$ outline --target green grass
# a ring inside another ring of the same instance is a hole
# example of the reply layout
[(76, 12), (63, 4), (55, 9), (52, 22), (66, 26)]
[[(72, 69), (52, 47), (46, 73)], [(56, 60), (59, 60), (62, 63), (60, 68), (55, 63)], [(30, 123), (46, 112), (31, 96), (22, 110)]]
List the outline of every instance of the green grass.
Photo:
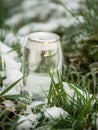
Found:
[[(6, 93), (11, 89), (22, 79), (23, 79), (23, 77), (21, 78), (9, 86), (1, 92), (0, 93), (0, 129), (3, 130), (7, 130), (5, 129), (10, 130), (15, 130), (16, 128), (19, 124), (18, 122), (19, 118), (19, 114), (22, 114), (25, 110), (27, 105), (31, 103), (31, 99), (28, 93), (24, 91), (21, 92), (21, 94), (13, 95), (7, 95)], [(3, 103), (5, 101), (8, 100), (12, 101), (15, 105), (15, 111), (11, 110), (11, 109), (6, 107)], [(21, 121), (20, 123), (22, 123)]]
[[(48, 100), (47, 104), (38, 106), (34, 109), (33, 107), (31, 111), (42, 114), (41, 115), (41, 119), (40, 117), (39, 122), (36, 126), (35, 130), (46, 130), (50, 128), (50, 130), (61, 130), (59, 129), (66, 130), (88, 130), (88, 129), (92, 130), (96, 130), (96, 116), (94, 116), (98, 111), (98, 99), (96, 98), (98, 91), (98, 35), (98, 1), (94, 0), (92, 5), (92, 0), (85, 0), (83, 6), (84, 4), (84, 8), (82, 5), (77, 11), (68, 10), (71, 14), (73, 18), (73, 15), (78, 21), (78, 23), (72, 25), (72, 26), (65, 28), (60, 27), (59, 29), (54, 32), (60, 34), (62, 42), (62, 47), (64, 56), (63, 69), (63, 73), (61, 77), (59, 75), (59, 81), (57, 84), (53, 79), (53, 75), (50, 75), (52, 80), (50, 88), (49, 95), (47, 95), (47, 100)], [(3, 95), (17, 84), (20, 79), (14, 83), (6, 88), (3, 92), (0, 93), (0, 129), (5, 130), (5, 129), (10, 130), (14, 130), (18, 124), (19, 114), (23, 113), (26, 108), (27, 104), (31, 104), (31, 100), (27, 92), (22, 92), (21, 94), (17, 95), (5, 95), (7, 96)], [(4, 29), (5, 33), (3, 35), (3, 31), (0, 32), (0, 39), (3, 41), (10, 30), (17, 34), (18, 29), (24, 25), (25, 24), (29, 24), (24, 22), (12, 28), (9, 27), (4, 24), (6, 19), (10, 17), (16, 13), (14, 9), (14, 5), (18, 6), (20, 2), (19, 0), (15, 2), (9, 2), (9, 3), (4, 0), (5, 1), (0, 1), (0, 5), (2, 5), (0, 9), (0, 29)], [(45, 118), (45, 116), (42, 111), (43, 107), (46, 107), (44, 106), (49, 107), (55, 106), (63, 108), (64, 110), (68, 112), (68, 116), (65, 118), (61, 117), (58, 119), (54, 119), (50, 120)], [(16, 105), (16, 112), (14, 113), (11, 111), (7, 110), (3, 104), (4, 99), (5, 100), (9, 100), (13, 101)], [(63, 82), (63, 81), (67, 82), (70, 88), (75, 92), (74, 97), (76, 97), (77, 98), (72, 98), (70, 94), (69, 96), (64, 89)], [(2, 82), (4, 77), (3, 77), (1, 73), (4, 65), (2, 63), (2, 57), (0, 52), (0, 86), (2, 87), (3, 86)], [(16, 46), (13, 42), (13, 47), (12, 45), (13, 50), (17, 51), (19, 55), (20, 60), (21, 62), (21, 55), (22, 57), (20, 45), (17, 42)], [(75, 88), (78, 88), (84, 91), (86, 96), (86, 97), (83, 96), (78, 89)], [(78, 16), (82, 16), (84, 22), (81, 22), (78, 18)], [(62, 4), (66, 11), (66, 7), (64, 3), (60, 3), (58, 0), (58, 4)], [(55, 0), (53, 1), (57, 3), (57, 1)], [(23, 101), (20, 101), (22, 97)], [(92, 102), (94, 102), (93, 106)], [(64, 17), (66, 17), (65, 14)], [(92, 96), (89, 95), (92, 94)]]
[[(75, 94), (74, 97), (70, 97), (72, 96), (67, 94), (69, 93), (66, 93), (66, 90), (64, 90), (64, 87), (61, 79), (58, 83), (57, 82), (56, 84), (52, 77), (52, 81), (48, 97), (48, 101), (47, 106), (50, 107), (55, 106), (63, 108), (64, 110), (68, 112), (68, 116), (65, 118), (61, 116), (61, 118), (55, 119), (51, 120), (53, 121), (48, 120), (48, 121), (43, 118), (42, 122), (40, 124), (43, 129), (46, 127), (50, 126), (51, 129), (50, 130), (53, 128), (54, 129), (69, 129), (67, 128), (74, 130), (81, 130), (96, 129), (96, 117), (93, 121), (92, 118), (94, 114), (94, 113), (98, 112), (98, 109), (96, 95), (89, 96), (91, 95), (89, 93), (84, 91), (84, 93), (88, 96), (84, 97), (77, 88), (76, 86), (69, 82), (70, 81), (65, 80), (68, 84), (71, 89), (74, 90)], [(93, 123), (91, 122), (95, 122), (95, 124)], [(93, 103), (94, 101), (94, 105)], [(74, 98), (75, 97), (77, 98)]]

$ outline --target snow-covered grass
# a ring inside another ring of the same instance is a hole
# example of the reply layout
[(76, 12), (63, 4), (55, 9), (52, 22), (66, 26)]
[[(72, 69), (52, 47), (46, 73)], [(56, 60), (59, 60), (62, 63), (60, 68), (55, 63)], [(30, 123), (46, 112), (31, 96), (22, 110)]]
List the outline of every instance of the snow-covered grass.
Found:
[[(27, 34), (34, 31), (56, 31), (61, 34), (60, 29), (62, 28), (64, 31), (64, 28), (76, 23), (77, 20), (73, 17), (71, 15), (67, 10), (79, 8), (79, 4), (80, 0), (70, 0), (70, 2), (66, 0), (62, 0), (56, 4), (55, 0), (54, 3), (50, 3), (50, 1), (43, 0), (42, 3), (38, 0), (32, 2), (32, 1), (23, 0), (18, 7), (13, 7), (11, 4), (12, 10), (9, 10), (8, 18), (4, 22), (6, 27), (7, 24), (7, 30), (3, 25), (0, 32), (1, 39), (3, 42), (0, 41), (0, 129), (3, 130), (7, 129), (8, 130), (21, 130), (23, 129), (28, 130), (32, 129), (33, 130), (55, 130), (59, 129), (82, 130), (93, 130), (91, 129), (98, 130), (98, 103), (97, 94), (91, 94), (90, 91), (87, 91), (87, 86), (83, 86), (83, 88), (65, 79), (63, 80), (59, 77), (58, 82), (55, 82), (51, 74), (50, 78), (52, 82), (50, 87), (49, 94), (46, 94), (46, 99), (41, 99), (33, 97), (26, 91), (24, 89), (22, 82), (23, 76), (22, 69), (22, 54), (23, 50), (22, 47), (23, 41), (23, 37)], [(83, 83), (86, 83), (87, 79), (83, 76)], [(79, 16), (80, 21), (84, 22), (81, 16)], [(8, 0), (10, 4), (12, 0)], [(14, 12), (11, 15), (11, 11)]]
[[(15, 87), (14, 85), (12, 89), (12, 94), (10, 96), (8, 92), (1, 96), (2, 101), (1, 102), (1, 111), (5, 110), (10, 112), (11, 113), (15, 114), (16, 118), (18, 115), (19, 120), (17, 120), (16, 124), (17, 128), (15, 129), (20, 130), (24, 128), (24, 129), (28, 130), (31, 128), (36, 130), (36, 128), (39, 129), (45, 129), (48, 125), (50, 126), (50, 130), (53, 128), (51, 127), (58, 128), (70, 128), (81, 129), (85, 127), (90, 128), (94, 127), (95, 128), (96, 121), (97, 121), (95, 116), (93, 116), (97, 111), (95, 105), (96, 107), (97, 98), (96, 100), (96, 95), (90, 95), (90, 94), (79, 89), (72, 84), (68, 83), (67, 81), (63, 83), (59, 82), (58, 84), (53, 81), (51, 87), (49, 94), (46, 101), (30, 101), (28, 105), (28, 103), (26, 93), (24, 93), (26, 97), (22, 98), (22, 92), (21, 94), (17, 93), (14, 93)], [(20, 113), (18, 113), (16, 112), (20, 111)], [(84, 123), (85, 125), (85, 126), (83, 125)], [(3, 93), (2, 91), (1, 94)], [(16, 98), (17, 100), (14, 99)], [(5, 112), (4, 115), (6, 114)], [(19, 97), (20, 95), (20, 99)], [(93, 117), (93, 121), (92, 119)]]

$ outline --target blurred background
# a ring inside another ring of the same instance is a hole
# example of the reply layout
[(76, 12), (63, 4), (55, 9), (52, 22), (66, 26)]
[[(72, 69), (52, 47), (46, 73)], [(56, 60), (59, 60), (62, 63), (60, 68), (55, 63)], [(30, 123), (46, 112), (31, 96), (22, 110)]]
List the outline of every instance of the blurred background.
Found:
[[(65, 0), (0, 0), (0, 27), (4, 29), (6, 28), (12, 31), (16, 34), (16, 33), (20, 35), (25, 35), (31, 32), (38, 31), (50, 31), (55, 32), (61, 35), (63, 34), (63, 31), (65, 31), (65, 27), (68, 27), (75, 22), (75, 19), (70, 13), (71, 10), (76, 10), (81, 5), (81, 1), (79, 0), (69, 0), (71, 1)], [(9, 32), (7, 37), (11, 35)]]

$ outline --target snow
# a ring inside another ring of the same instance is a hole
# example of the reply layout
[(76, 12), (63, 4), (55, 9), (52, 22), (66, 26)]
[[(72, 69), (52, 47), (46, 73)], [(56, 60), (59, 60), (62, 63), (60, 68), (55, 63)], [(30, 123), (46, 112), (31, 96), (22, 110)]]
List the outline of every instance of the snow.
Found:
[(39, 1), (35, 0), (33, 2), (30, 0), (29, 1), (28, 3), (28, 0), (24, 0), (22, 4), (22, 9), (24, 9), (24, 10), (32, 8), (32, 7), (37, 5), (39, 3), (37, 2)]
[(57, 107), (53, 107), (49, 108), (45, 108), (45, 113), (44, 111), (45, 117), (52, 119), (54, 119), (62, 117), (66, 118), (68, 115), (68, 113), (61, 108)]
[[(79, 92), (81, 96), (83, 96), (85, 99), (89, 98), (88, 99), (92, 97), (92, 94), (89, 94), (87, 91), (84, 91), (76, 87), (76, 86), (70, 83), (70, 84), (67, 84), (66, 82), (63, 82), (63, 85), (64, 85), (64, 89), (67, 95), (69, 95), (69, 96), (67, 96), (70, 104), (70, 100), (72, 100), (74, 98), (75, 100), (77, 100), (77, 92), (75, 92), (75, 90)], [(92, 105), (95, 104), (92, 102)], [(71, 86), (73, 86), (71, 87)], [(69, 97), (69, 96), (71, 96)], [(70, 98), (70, 97), (72, 97)]]
[(36, 114), (33, 114), (32, 112), (32, 108), (34, 108), (39, 105), (41, 104), (45, 104), (45, 102), (43, 101), (32, 101), (32, 102), (29, 106), (28, 104), (25, 112), (26, 115), (20, 115), (20, 119), (19, 119), (18, 123), (22, 121), (25, 121), (19, 125), (16, 130), (22, 130), (22, 129), (26, 130), (30, 130), (30, 128), (35, 128), (35, 127), (38, 123), (38, 119), (40, 118), (41, 114), (40, 113)]
[(37, 122), (38, 115), (36, 115), (32, 113), (31, 113), (27, 115), (24, 115), (20, 116), (20, 120), (19, 118), (18, 123), (22, 121), (24, 121), (20, 124), (19, 125), (16, 130), (22, 130), (22, 129), (26, 130), (30, 130), (30, 128), (34, 128), (34, 126), (32, 124), (35, 122)]
[[(17, 130), (20, 130), (24, 128), (24, 130), (30, 130), (30, 128), (33, 128), (37, 125), (38, 121), (39, 117), (40, 119), (41, 114), (40, 113), (38, 114), (33, 114), (33, 113), (29, 111), (29, 113), (27, 110), (27, 114), (29, 115), (21, 115), (19, 120), (18, 123), (22, 121), (24, 121), (24, 122), (20, 124), (17, 128)], [(61, 108), (57, 107), (52, 107), (50, 108), (45, 108), (43, 109), (45, 117), (46, 118), (51, 119), (49, 120), (53, 119), (56, 119), (61, 117), (61, 115), (64, 119), (65, 118), (68, 116), (68, 113)], [(34, 108), (33, 105), (35, 106), (40, 104), (41, 103), (42, 105), (42, 102), (37, 101), (36, 100), (32, 106), (32, 108)], [(28, 106), (29, 108), (29, 105)]]
[(32, 110), (30, 109), (34, 108), (39, 105), (44, 104), (46, 103), (43, 101), (34, 101), (29, 105), (27, 105), (27, 110), (25, 111), (30, 112), (32, 112)]
[(19, 70), (21, 66), (21, 63), (16, 61), (16, 60), (11, 57), (7, 55), (3, 55), (2, 58), (3, 62), (6, 64), (6, 68), (7, 70), (10, 69), (18, 69)]
[(40, 30), (47, 31), (52, 31), (56, 29), (57, 29), (58, 25), (57, 23), (53, 21), (54, 22), (49, 21), (51, 22), (41, 22), (33, 23), (26, 25), (21, 28), (20, 29), (18, 33), (19, 34), (21, 35), (25, 35), (33, 31), (42, 31)]
[(15, 15), (8, 19), (5, 23), (7, 25), (12, 26), (13, 25), (14, 26), (18, 24), (16, 23), (19, 23), (22, 19), (23, 15), (22, 17), (22, 14), (15, 14)]
[(64, 4), (65, 2), (66, 4), (68, 9), (75, 9), (79, 8), (80, 4), (79, 6), (80, 0), (73, 0), (75, 1), (71, 0), (70, 1), (70, 2), (66, 0), (62, 0)]
[[(24, 0), (22, 3), (22, 7), (21, 5), (22, 10), (23, 11), (19, 12), (8, 19), (7, 18), (6, 24), (11, 27), (15, 26), (16, 25), (17, 25), (23, 21), (28, 22), (26, 21), (30, 21), (35, 24), (35, 22), (37, 26), (33, 25), (34, 30), (32, 29), (31, 31), (40, 31), (38, 30), (45, 31), (52, 31), (56, 29), (57, 29), (58, 26), (59, 28), (58, 20), (60, 19), (62, 27), (64, 22), (63, 19), (65, 14), (65, 23), (64, 25), (68, 26), (74, 22), (72, 22), (73, 20), (69, 18), (70, 14), (69, 13), (62, 5), (63, 4), (57, 4), (54, 2), (55, 3), (48, 1), (42, 1), (40, 2), (39, 0), (33, 1), (35, 2)], [(69, 9), (74, 9), (72, 8), (77, 9), (79, 6), (79, 0), (78, 2), (76, 1), (74, 2), (71, 0), (71, 2), (67, 2), (67, 0), (61, 2), (64, 4), (65, 2), (67, 9), (69, 6)], [(40, 23), (38, 23), (31, 19), (39, 19)], [(53, 24), (54, 20), (55, 18), (55, 24)], [(44, 10), (42, 9), (43, 7), (44, 9)], [(48, 21), (48, 22), (45, 21), (49, 20)], [(51, 13), (51, 18), (50, 16)]]
[(34, 31), (56, 31), (54, 30), (58, 29), (59, 26), (67, 27), (74, 23), (75, 21), (76, 23), (75, 18), (70, 18), (68, 19), (64, 18), (56, 19), (52, 18), (54, 19), (47, 21), (49, 22), (38, 22), (34, 23), (36, 22), (30, 23), (28, 24), (23, 26), (23, 27), (19, 29), (18, 33), (21, 37), (21, 35), (25, 35), (30, 33)]
[[(3, 70), (5, 73), (6, 78), (7, 79), (3, 80), (3, 85), (4, 85), (3, 89), (5, 89), (5, 87), (10, 85), (16, 81), (23, 76), (22, 72), (20, 71), (21, 63), (16, 61), (15, 58), (17, 58), (17, 53), (15, 51), (11, 51), (12, 49), (13, 48), (9, 47), (5, 44), (1, 42), (0, 43), (1, 47), (2, 61), (4, 64), (5, 62), (5, 68), (2, 68), (5, 70)], [(7, 94), (11, 94), (9, 95), (15, 94), (19, 94), (22, 89), (22, 83), (21, 81), (15, 85), (11, 90), (6, 93)]]
[(6, 36), (5, 41), (4, 39), (4, 43), (5, 43), (10, 46), (17, 44), (18, 42), (17, 38), (13, 32), (9, 32)]
[(10, 100), (6, 100), (2, 103), (7, 107), (5, 108), (8, 108), (12, 111), (14, 112), (15, 110), (15, 106), (14, 102), (13, 102)]
[[(9, 86), (10, 85), (22, 77), (24, 75), (18, 70), (14, 69), (10, 69), (6, 71), (6, 78), (7, 79), (3, 80), (3, 85), (5, 86)], [(6, 95), (20, 94), (20, 93), (23, 88), (22, 81), (19, 81), (13, 88), (6, 93)]]
[(0, 41), (1, 51), (1, 53), (8, 56), (8, 57), (15, 58), (18, 54), (14, 51), (11, 50), (13, 49)]
[(4, 84), (9, 84), (16, 81), (17, 80), (22, 77), (22, 73), (18, 70), (14, 69), (9, 69), (11, 70), (7, 70), (6, 75), (6, 77), (8, 77), (5, 81), (4, 79)]

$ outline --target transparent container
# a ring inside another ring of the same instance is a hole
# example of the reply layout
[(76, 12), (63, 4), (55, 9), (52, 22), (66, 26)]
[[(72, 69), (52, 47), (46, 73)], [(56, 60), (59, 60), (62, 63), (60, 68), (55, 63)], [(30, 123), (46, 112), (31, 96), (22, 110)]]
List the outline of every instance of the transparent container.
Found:
[(49, 90), (51, 81), (51, 79), (49, 75), (49, 71), (51, 74), (52, 72), (54, 76), (54, 80), (57, 80), (57, 71), (58, 71), (60, 75), (62, 72), (62, 52), (61, 48), (60, 37), (56, 34), (48, 32), (34, 32), (36, 33), (32, 33), (26, 36), (24, 44), (24, 49), (23, 68), (24, 75), (28, 75), (23, 79), (23, 83), (24, 85), (26, 90), (32, 94), (33, 98), (44, 97), (44, 92), (47, 94)]

